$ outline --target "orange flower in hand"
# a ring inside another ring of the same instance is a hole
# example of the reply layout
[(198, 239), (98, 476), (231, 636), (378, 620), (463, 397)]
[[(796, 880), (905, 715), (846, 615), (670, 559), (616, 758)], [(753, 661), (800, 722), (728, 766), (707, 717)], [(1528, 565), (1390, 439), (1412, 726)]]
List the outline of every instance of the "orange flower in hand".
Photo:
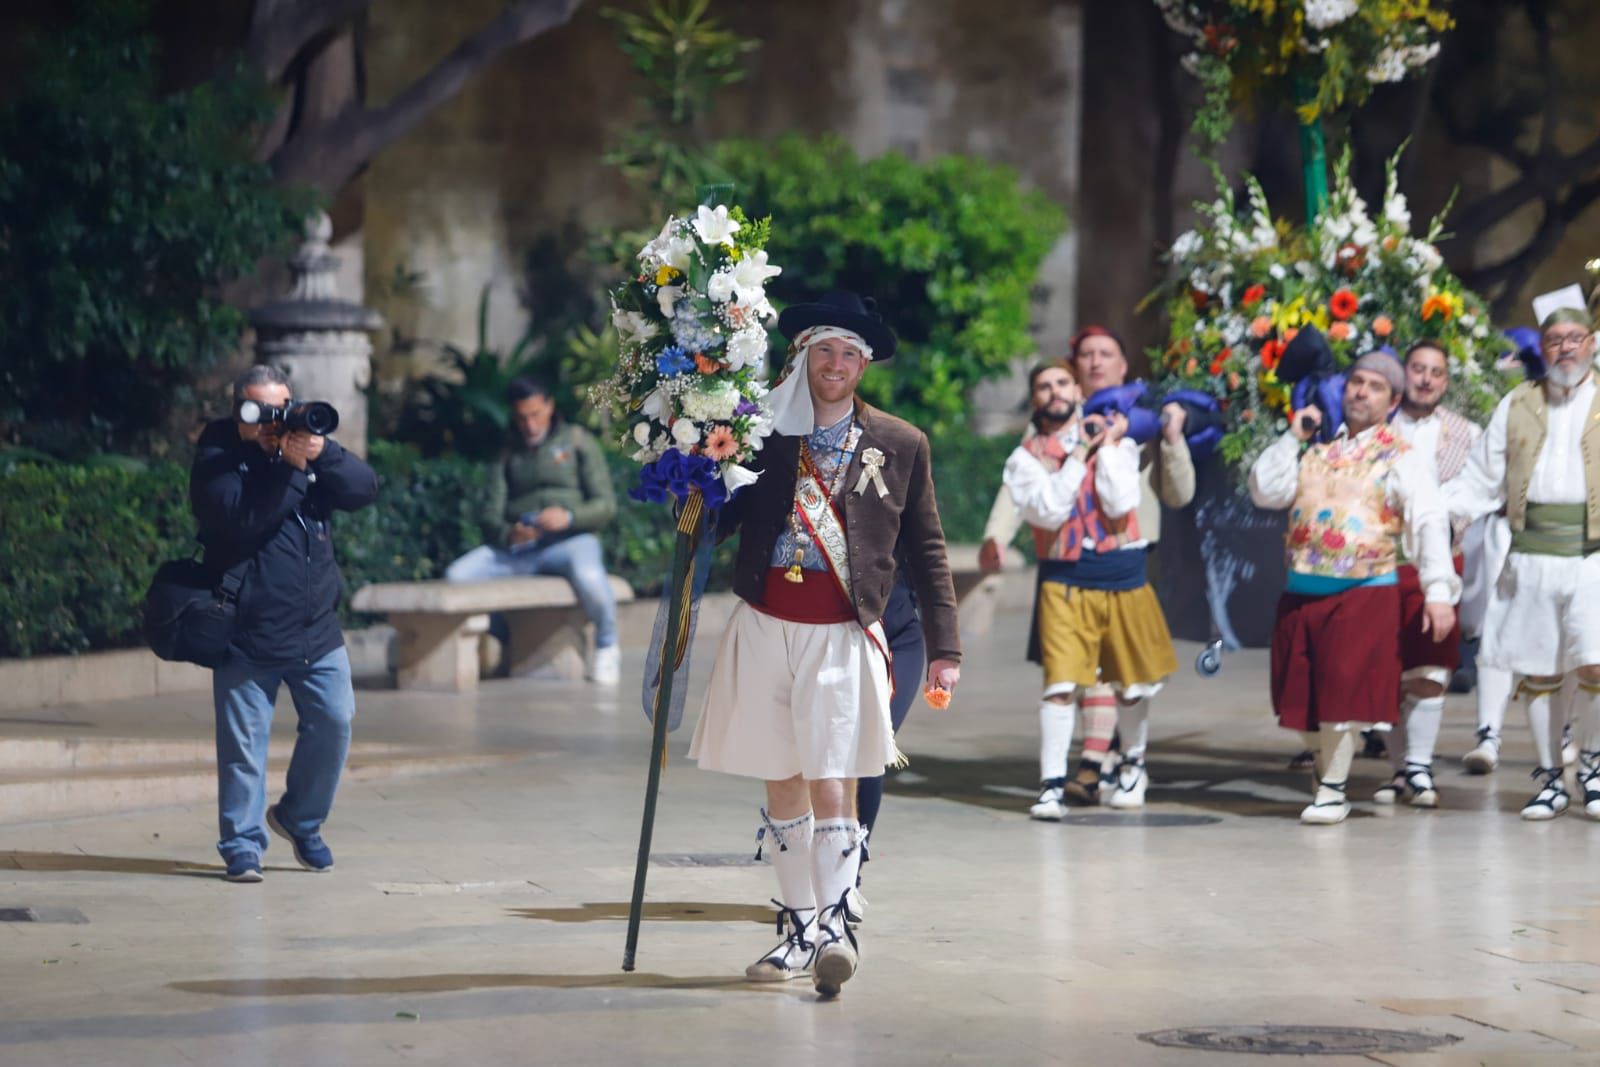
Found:
[(953, 696), (950, 691), (938, 686), (928, 685), (924, 691), (924, 698), (928, 705), (935, 710), (946, 710), (950, 705)]
[(738, 452), (738, 441), (730, 426), (720, 424), (713, 427), (706, 435), (704, 443), (705, 456), (718, 463), (731, 458)]

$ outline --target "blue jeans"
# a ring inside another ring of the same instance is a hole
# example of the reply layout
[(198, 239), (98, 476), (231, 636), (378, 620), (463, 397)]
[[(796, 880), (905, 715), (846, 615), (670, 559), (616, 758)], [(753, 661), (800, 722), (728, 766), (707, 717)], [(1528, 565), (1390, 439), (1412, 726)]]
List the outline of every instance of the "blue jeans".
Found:
[(275, 699), (281, 683), (288, 685), (298, 717), (297, 735), (287, 775), (287, 787), (278, 804), (279, 823), (298, 838), (317, 834), (329, 814), (349, 747), (355, 703), (348, 652), (341, 646), (314, 662), (265, 665), (252, 662), (236, 652), (213, 673), (218, 758), (219, 852), (228, 863), (240, 855), (260, 856), (269, 841), (264, 825), (266, 802), (265, 776)]
[(599, 541), (594, 534), (581, 533), (551, 543), (514, 552), (491, 545), (480, 546), (452, 562), (446, 570), (446, 580), (456, 582), (526, 576), (551, 575), (563, 577), (569, 582), (579, 603), (596, 628), (596, 648), (608, 648), (617, 644), (616, 609)]

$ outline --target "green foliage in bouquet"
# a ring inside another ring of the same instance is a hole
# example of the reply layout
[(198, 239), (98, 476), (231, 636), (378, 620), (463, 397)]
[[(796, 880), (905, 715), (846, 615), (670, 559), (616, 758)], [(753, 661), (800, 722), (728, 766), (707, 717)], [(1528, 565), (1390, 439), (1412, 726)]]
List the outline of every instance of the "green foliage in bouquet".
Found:
[(864, 376), (860, 395), (933, 433), (964, 426), (974, 385), (1005, 373), (1013, 361), (1032, 352), (1030, 292), (1042, 261), (1066, 226), (1062, 211), (1042, 194), (1023, 190), (1011, 170), (958, 155), (919, 164), (896, 152), (862, 161), (841, 139), (789, 136), (772, 143), (733, 139), (715, 146), (712, 159), (736, 182), (739, 198), (752, 215), (779, 219), (767, 249), (785, 268), (770, 290), (776, 302), (793, 303), (837, 287), (873, 297), (901, 342), (895, 361)]
[(1181, 62), (1205, 86), (1207, 103), (1196, 116), (1195, 131), (1203, 145), (1213, 145), (1227, 135), (1229, 103), (1252, 104), (1263, 99), (1285, 101), (1295, 106), (1302, 123), (1311, 123), (1340, 107), (1361, 105), (1376, 85), (1400, 81), (1426, 66), (1438, 52), (1437, 35), (1454, 24), (1442, 0), (1154, 0), (1168, 24), (1191, 42), (1193, 49)]
[(1505, 346), (1483, 303), (1446, 268), (1434, 243), (1441, 238), (1442, 219), (1435, 219), (1421, 237), (1412, 236), (1410, 210), (1396, 183), (1397, 156), (1389, 162), (1384, 201), (1375, 217), (1353, 187), (1347, 154), (1336, 167), (1329, 208), (1308, 227), (1294, 227), (1271, 216), (1260, 186), (1250, 179), (1247, 204), (1238, 206), (1225, 185), (1215, 203), (1198, 205), (1200, 225), (1179, 237), (1168, 254), (1172, 272), (1164, 290), (1171, 329), (1167, 346), (1149, 353), (1163, 391), (1181, 387), (1203, 390), (1217, 397), (1228, 422), (1221, 453), (1243, 469), (1286, 425), (1291, 388), (1275, 376), (1285, 345), (1299, 329), (1311, 324), (1326, 334), (1340, 366), (1387, 344), (1399, 353), (1417, 340), (1435, 340), (1447, 351), (1452, 367), (1451, 395), (1445, 401), (1472, 418), (1486, 418), (1506, 386), (1495, 364)]

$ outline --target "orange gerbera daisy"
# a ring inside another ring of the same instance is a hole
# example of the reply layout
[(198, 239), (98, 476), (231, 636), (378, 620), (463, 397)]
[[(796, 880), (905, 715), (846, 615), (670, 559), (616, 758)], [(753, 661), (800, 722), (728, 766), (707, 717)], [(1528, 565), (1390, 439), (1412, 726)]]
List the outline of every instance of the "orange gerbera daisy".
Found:
[(1331, 324), (1327, 332), (1328, 336), (1331, 340), (1340, 341), (1348, 340), (1351, 334), (1351, 327), (1348, 322), (1340, 321)]
[(1252, 336), (1259, 339), (1264, 338), (1272, 331), (1272, 324), (1271, 319), (1263, 315), (1255, 318), (1252, 322), (1249, 329)]
[(1359, 297), (1353, 292), (1347, 289), (1341, 289), (1332, 294), (1329, 300), (1329, 310), (1335, 318), (1341, 320), (1347, 320), (1353, 317), (1359, 308)]
[(1436, 294), (1430, 296), (1424, 301), (1421, 311), (1421, 317), (1425, 320), (1430, 320), (1437, 313), (1447, 320), (1452, 316), (1452, 307), (1450, 302), (1443, 294)]
[(731, 458), (738, 452), (738, 439), (731, 428), (723, 423), (713, 427), (706, 435), (704, 442), (704, 454), (713, 461), (720, 462)]
[(1379, 337), (1388, 337), (1393, 333), (1394, 325), (1392, 319), (1385, 315), (1380, 315), (1374, 319), (1372, 326), (1372, 332)]

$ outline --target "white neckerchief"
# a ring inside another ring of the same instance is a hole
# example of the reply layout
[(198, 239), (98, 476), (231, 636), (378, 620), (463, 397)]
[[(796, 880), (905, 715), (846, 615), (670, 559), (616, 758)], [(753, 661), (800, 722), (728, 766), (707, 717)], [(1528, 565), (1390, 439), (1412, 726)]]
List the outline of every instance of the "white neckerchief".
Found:
[(815, 415), (808, 382), (808, 355), (811, 345), (826, 339), (838, 339), (856, 346), (869, 362), (873, 351), (858, 334), (840, 327), (821, 325), (801, 331), (793, 341), (798, 351), (786, 378), (768, 393), (767, 400), (771, 408), (774, 433), (796, 436), (807, 436), (815, 430)]

